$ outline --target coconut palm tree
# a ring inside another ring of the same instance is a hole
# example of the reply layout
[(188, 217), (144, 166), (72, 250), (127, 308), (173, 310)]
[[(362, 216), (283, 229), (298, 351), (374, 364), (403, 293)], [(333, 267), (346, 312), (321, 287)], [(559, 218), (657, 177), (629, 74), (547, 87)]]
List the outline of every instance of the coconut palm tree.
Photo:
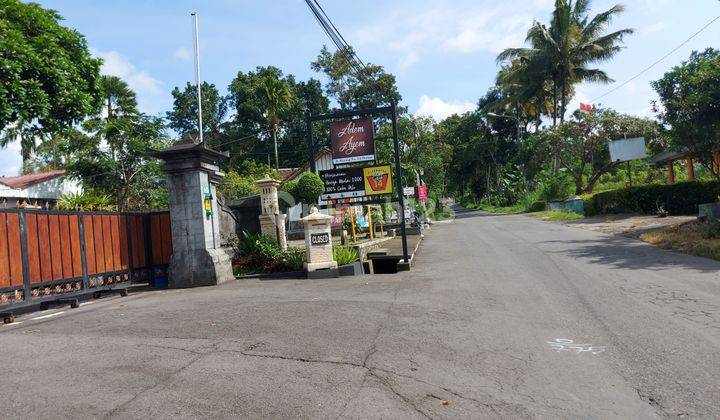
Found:
[(6, 128), (0, 137), (0, 148), (5, 148), (15, 141), (19, 141), (23, 166), (23, 173), (27, 170), (33, 153), (37, 148), (38, 144), (42, 142), (45, 137), (41, 127), (26, 120), (20, 118), (15, 124)]
[(589, 14), (590, 0), (556, 0), (554, 9), (549, 27), (540, 22), (534, 22), (525, 39), (531, 45), (526, 48), (513, 48), (503, 51), (498, 57), (498, 62), (510, 62), (514, 60), (520, 60), (529, 72), (540, 75), (551, 83), (554, 108), (553, 121), (554, 126), (558, 119), (563, 123), (568, 103), (572, 96), (573, 85), (583, 82), (611, 83), (612, 79), (602, 70), (590, 66), (610, 59), (621, 50), (620, 46), (625, 35), (633, 33), (633, 29), (623, 29), (609, 33), (605, 33), (613, 18), (624, 11), (624, 6), (617, 5), (591, 18)]
[(260, 80), (256, 89), (256, 93), (263, 109), (263, 113), (268, 123), (268, 130), (274, 143), (275, 165), (276, 169), (279, 169), (279, 161), (277, 139), (277, 132), (279, 128), (280, 120), (280, 114), (291, 106), (293, 96), (287, 83), (273, 75), (266, 75)]
[(102, 75), (99, 81), (101, 92), (101, 97), (107, 113), (108, 118), (119, 116), (137, 115), (139, 113), (138, 109), (138, 105), (135, 92), (131, 89), (125, 81), (116, 76), (112, 76)]

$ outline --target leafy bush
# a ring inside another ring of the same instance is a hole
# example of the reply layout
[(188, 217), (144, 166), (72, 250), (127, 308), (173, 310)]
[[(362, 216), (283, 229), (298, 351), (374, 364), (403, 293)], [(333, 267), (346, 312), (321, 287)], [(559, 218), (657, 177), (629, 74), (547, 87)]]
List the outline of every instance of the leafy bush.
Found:
[(666, 185), (655, 185), (639, 186), (598, 193), (584, 200), (585, 214), (589, 216), (601, 214), (633, 213), (656, 214), (659, 208), (662, 208), (672, 215), (694, 214), (698, 213), (698, 204), (713, 203), (720, 192), (720, 182), (714, 181), (712, 182), (688, 182)]
[(234, 262), (236, 266), (264, 271), (278, 271), (283, 263), (281, 250), (277, 241), (269, 237), (258, 234), (243, 232), (243, 237), (237, 245), (236, 248), (237, 257)]
[(564, 173), (550, 176), (539, 182), (539, 199), (545, 201), (558, 201), (567, 199), (570, 196), (573, 189), (572, 180), (568, 175)]
[(546, 202), (541, 200), (539, 201), (535, 201), (528, 207), (527, 211), (531, 213), (545, 211), (546, 206)]
[(338, 265), (345, 265), (353, 263), (359, 259), (358, 251), (354, 248), (346, 246), (342, 246), (334, 245), (333, 248), (333, 257)]
[(107, 195), (101, 195), (90, 192), (83, 193), (69, 193), (61, 195), (58, 199), (57, 204), (57, 208), (60, 210), (73, 210), (80, 209), (87, 210), (110, 211), (114, 211), (118, 208), (113, 203), (111, 197)]
[(306, 261), (306, 250), (303, 248), (288, 248), (283, 255), (285, 266), (289, 271), (297, 271), (302, 270)]
[(218, 186), (219, 191), (221, 192), (226, 199), (231, 200), (251, 195), (257, 191), (257, 187), (254, 183), (254, 179), (250, 177), (242, 175), (234, 171), (229, 171)]
[(318, 197), (324, 192), (324, 184), (319, 176), (312, 172), (307, 172), (300, 177), (297, 183), (297, 187), (295, 191), (294, 197), (299, 201), (306, 204), (313, 204), (317, 203)]
[(720, 239), (720, 221), (716, 220), (713, 220), (708, 222), (703, 226), (702, 237), (705, 239)]

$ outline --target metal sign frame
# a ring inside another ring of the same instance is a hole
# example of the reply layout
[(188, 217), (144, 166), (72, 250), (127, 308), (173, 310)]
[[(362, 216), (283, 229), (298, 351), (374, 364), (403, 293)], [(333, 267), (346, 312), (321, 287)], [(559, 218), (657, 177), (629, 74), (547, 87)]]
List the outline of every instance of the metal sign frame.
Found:
[[(355, 117), (373, 117), (379, 115), (389, 115), (391, 119), (394, 148), (395, 180), (396, 187), (392, 193), (393, 201), (398, 201), (401, 209), (398, 213), (400, 221), (401, 237), (403, 253), (403, 260), (406, 265), (409, 261), (407, 239), (405, 211), (405, 201), (403, 192), (402, 173), (399, 151), (399, 144), (397, 122), (397, 107), (395, 102), (392, 102), (390, 106), (353, 110), (341, 111), (325, 114), (313, 116), (306, 112), (306, 137), (308, 152), (308, 159), (310, 170), (316, 172), (314, 143), (313, 132), (313, 122), (332, 120), (338, 120)], [(386, 203), (386, 199), (374, 199), (357, 203), (362, 205)]]

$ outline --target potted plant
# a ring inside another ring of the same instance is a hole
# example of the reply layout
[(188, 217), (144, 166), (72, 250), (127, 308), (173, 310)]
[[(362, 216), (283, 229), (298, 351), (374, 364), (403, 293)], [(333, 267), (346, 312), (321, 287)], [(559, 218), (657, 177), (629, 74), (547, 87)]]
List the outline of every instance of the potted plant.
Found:
[(364, 274), (363, 265), (359, 258), (358, 252), (355, 248), (347, 246), (339, 246), (335, 245), (333, 248), (333, 257), (338, 265), (338, 272), (340, 276), (351, 276)]

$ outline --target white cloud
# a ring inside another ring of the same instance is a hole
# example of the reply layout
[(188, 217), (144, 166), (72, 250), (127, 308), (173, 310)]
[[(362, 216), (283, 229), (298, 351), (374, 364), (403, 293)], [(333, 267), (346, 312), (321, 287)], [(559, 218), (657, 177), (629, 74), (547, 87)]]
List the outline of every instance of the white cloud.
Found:
[(119, 77), (127, 82), (130, 88), (137, 93), (140, 103), (143, 97), (152, 96), (160, 96), (163, 92), (162, 87), (163, 83), (159, 80), (154, 78), (146, 72), (138, 69), (124, 56), (116, 51), (101, 51), (93, 49), (92, 54), (103, 59), (103, 64), (101, 70), (103, 74)]
[(488, 0), (468, 2), (460, 2), (453, 6), (444, 4), (440, 7), (432, 4), (413, 6), (417, 11), (410, 13), (404, 8), (399, 6), (386, 12), (383, 17), (366, 26), (357, 29), (351, 33), (350, 40), (359, 46), (370, 46), (376, 48), (386, 48), (394, 52), (413, 53), (421, 55), (443, 52), (463, 54), (485, 52), (496, 54), (506, 48), (522, 45), (527, 32), (535, 16), (547, 17), (553, 0), (509, 0), (500, 5), (496, 2)]
[(632, 81), (629, 81), (625, 86), (625, 90), (629, 93), (636, 93), (638, 89), (638, 87), (636, 83)]
[(410, 52), (401, 58), (398, 64), (398, 68), (401, 70), (407, 69), (415, 64), (419, 61), (419, 57), (417, 53), (413, 52)]
[(441, 121), (454, 114), (462, 114), (466, 112), (474, 110), (477, 106), (473, 103), (469, 102), (454, 101), (448, 102), (436, 97), (432, 98), (424, 94), (420, 99), (418, 108), (416, 115), (428, 116), (433, 118), (437, 121)]
[(181, 47), (176, 50), (174, 54), (174, 58), (181, 61), (189, 61), (192, 57), (191, 53), (188, 49), (184, 47)]

